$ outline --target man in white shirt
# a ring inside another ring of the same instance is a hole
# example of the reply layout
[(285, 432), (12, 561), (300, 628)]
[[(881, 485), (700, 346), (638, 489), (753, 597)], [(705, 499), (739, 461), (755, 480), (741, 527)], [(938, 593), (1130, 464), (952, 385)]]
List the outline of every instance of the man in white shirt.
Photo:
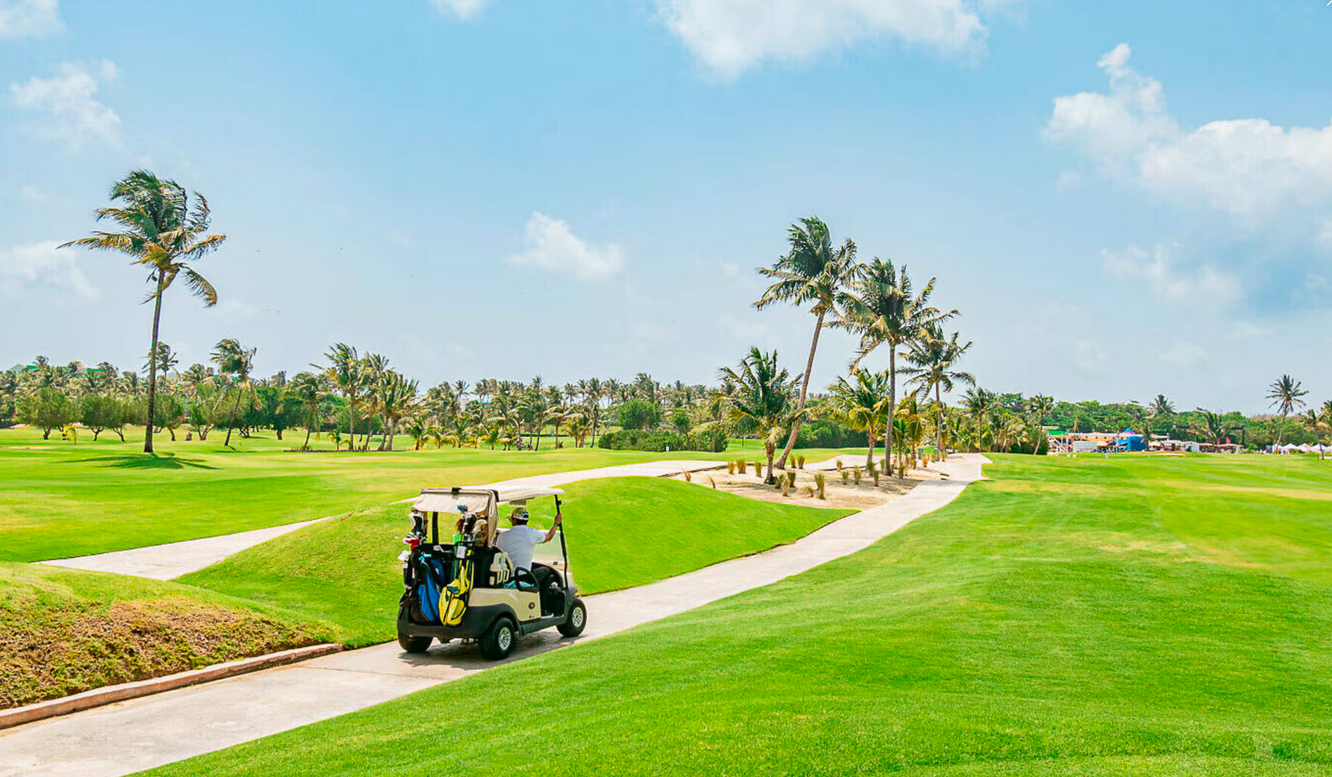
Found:
[[(508, 555), (515, 569), (525, 569), (532, 571), (533, 554), (536, 545), (545, 543), (553, 539), (562, 521), (562, 516), (557, 512), (552, 528), (546, 532), (527, 526), (529, 515), (525, 508), (519, 507), (514, 509), (509, 518), (512, 527), (500, 534), (495, 545)], [(547, 578), (552, 577), (548, 567), (540, 567), (534, 572), (542, 590), (548, 583)]]

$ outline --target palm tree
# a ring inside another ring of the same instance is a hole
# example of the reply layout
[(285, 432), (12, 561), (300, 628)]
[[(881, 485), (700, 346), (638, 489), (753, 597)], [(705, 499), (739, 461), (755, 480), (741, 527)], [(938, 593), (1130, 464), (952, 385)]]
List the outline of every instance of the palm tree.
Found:
[(411, 415), (416, 408), (416, 401), (418, 390), (418, 383), (414, 380), (408, 380), (398, 372), (389, 370), (382, 382), (379, 391), (378, 403), (385, 422), (386, 445), (380, 445), (383, 450), (392, 451), (397, 425), (405, 418)]
[(148, 362), (153, 360), (151, 355), (144, 365), (144, 369), (155, 375), (156, 379), (162, 383), (166, 382), (169, 372), (178, 365), (179, 360), (168, 344), (159, 341), (156, 348), (156, 364), (152, 365)]
[[(206, 199), (195, 191), (193, 204), (186, 190), (174, 181), (161, 179), (147, 170), (135, 170), (112, 186), (110, 200), (124, 206), (98, 208), (97, 221), (110, 220), (124, 228), (121, 232), (95, 231), (91, 236), (61, 244), (61, 248), (76, 246), (120, 252), (133, 258), (131, 263), (149, 268), (148, 282), (155, 288), (144, 301), (154, 301), (150, 355), (158, 351), (162, 296), (178, 277), (182, 277), (186, 287), (208, 307), (216, 305), (219, 296), (212, 284), (188, 265), (220, 247), (227, 238), (222, 234), (206, 234), (210, 223), (210, 210)], [(156, 406), (156, 362), (150, 358), (144, 453), (153, 453), (153, 431)]]
[[(845, 307), (844, 317), (837, 324), (860, 335), (860, 343), (855, 365), (883, 344), (889, 346), (890, 401), (896, 406), (896, 357), (898, 348), (925, 336), (931, 326), (958, 315), (957, 309), (943, 313), (929, 304), (936, 280), (932, 277), (919, 294), (915, 294), (905, 264), (899, 270), (890, 262), (876, 258), (859, 273)], [(885, 465), (892, 443), (892, 429), (890, 425), (886, 430)]]
[(866, 432), (868, 449), (866, 463), (867, 470), (873, 465), (875, 444), (889, 414), (888, 378), (887, 371), (873, 372), (866, 370), (853, 370), (849, 381), (847, 377), (839, 377), (836, 383), (828, 387), (828, 406), (835, 418), (853, 429)]
[(306, 372), (300, 372), (289, 383), (286, 390), (287, 395), (304, 407), (307, 433), (302, 450), (308, 450), (311, 431), (320, 427), (323, 405), (328, 395), (322, 375)]
[(211, 356), (211, 361), (218, 365), (219, 372), (233, 377), (233, 385), (236, 395), (231, 414), (224, 446), (229, 445), (237, 414), (242, 397), (248, 394), (253, 401), (254, 389), (250, 374), (253, 367), (253, 358), (257, 348), (244, 349), (236, 339), (227, 338), (218, 342)]
[(1226, 422), (1225, 417), (1221, 414), (1212, 412), (1202, 408), (1197, 408), (1195, 412), (1199, 415), (1194, 433), (1218, 444), (1227, 436), (1231, 429), (1231, 425)]
[(1175, 421), (1176, 409), (1172, 402), (1163, 394), (1158, 394), (1149, 405), (1148, 412), (1152, 419), (1164, 421), (1172, 438), (1175, 432)]
[(785, 446), (776, 466), (783, 469), (799, 433), (820, 334), (827, 316), (837, 314), (837, 308), (844, 302), (846, 286), (856, 274), (856, 245), (848, 237), (840, 247), (834, 247), (827, 224), (815, 217), (807, 217), (789, 228), (790, 250), (769, 268), (759, 268), (759, 274), (775, 280), (754, 304), (759, 311), (776, 302), (784, 302), (799, 306), (810, 304), (816, 323), (799, 394), (795, 417)]
[[(355, 407), (366, 379), (364, 366), (355, 348), (343, 343), (337, 343), (324, 355), (331, 362), (328, 368), (311, 365), (324, 372), (332, 383), (337, 386), (342, 393), (347, 407), (349, 428), (349, 434), (354, 442), (355, 434), (354, 424), (355, 416)], [(349, 451), (353, 450), (354, 446), (349, 446)]]
[(1266, 399), (1272, 400), (1269, 407), (1278, 409), (1281, 416), (1281, 425), (1278, 432), (1276, 444), (1280, 445), (1284, 433), (1284, 429), (1287, 417), (1294, 412), (1306, 406), (1303, 397), (1307, 395), (1308, 391), (1303, 389), (1300, 381), (1296, 381), (1290, 375), (1283, 375), (1271, 384)]
[(977, 451), (982, 450), (985, 446), (985, 431), (990, 425), (990, 417), (997, 399), (993, 393), (982, 388), (977, 387), (967, 391), (963, 400), (967, 415), (973, 422), (975, 430), (975, 440)]
[(952, 392), (958, 384), (975, 386), (975, 378), (969, 373), (954, 368), (973, 344), (969, 341), (963, 345), (958, 342), (959, 334), (955, 332), (949, 337), (945, 337), (941, 326), (936, 323), (927, 327), (923, 336), (908, 343), (908, 352), (905, 356), (908, 366), (900, 372), (909, 377), (907, 385), (915, 385), (920, 394), (926, 396), (933, 390), (935, 401), (935, 426), (940, 458), (946, 459), (946, 446), (944, 438), (942, 391)]
[(773, 483), (774, 456), (779, 438), (805, 411), (794, 404), (794, 386), (787, 370), (779, 367), (776, 350), (766, 355), (756, 347), (751, 347), (749, 354), (740, 362), (739, 369), (723, 368), (720, 372), (721, 379), (735, 383), (735, 391), (729, 398), (728, 416), (731, 423), (757, 430), (764, 442), (767, 464), (766, 483)]

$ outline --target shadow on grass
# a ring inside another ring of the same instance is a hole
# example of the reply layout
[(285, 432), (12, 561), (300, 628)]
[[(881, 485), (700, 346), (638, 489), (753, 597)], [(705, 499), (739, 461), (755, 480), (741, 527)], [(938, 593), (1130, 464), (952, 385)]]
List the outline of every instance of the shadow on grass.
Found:
[(61, 463), (101, 463), (104, 467), (128, 469), (169, 469), (176, 470), (190, 468), (212, 470), (217, 468), (204, 463), (201, 459), (183, 457), (172, 453), (166, 454), (133, 454), (95, 457), (67, 460)]

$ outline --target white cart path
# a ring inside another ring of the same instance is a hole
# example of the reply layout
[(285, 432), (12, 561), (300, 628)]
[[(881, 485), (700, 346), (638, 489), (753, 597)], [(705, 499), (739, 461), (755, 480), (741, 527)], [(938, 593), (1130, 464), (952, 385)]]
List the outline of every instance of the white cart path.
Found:
[[(394, 642), (93, 709), (0, 732), (0, 777), (23, 775), (67, 775), (71, 777), (117, 777), (235, 745), (368, 707), (406, 694), (462, 678), (497, 664), (480, 659), (474, 646), (446, 645), (419, 656), (403, 654)], [(951, 503), (969, 483), (982, 478), (983, 456), (963, 454), (931, 466), (949, 476), (948, 480), (924, 481), (901, 498), (833, 522), (799, 540), (756, 555), (738, 558), (645, 586), (588, 597), (588, 630), (577, 640), (563, 640), (550, 630), (524, 638), (509, 661), (599, 638), (772, 583), (865, 548), (915, 519)]]

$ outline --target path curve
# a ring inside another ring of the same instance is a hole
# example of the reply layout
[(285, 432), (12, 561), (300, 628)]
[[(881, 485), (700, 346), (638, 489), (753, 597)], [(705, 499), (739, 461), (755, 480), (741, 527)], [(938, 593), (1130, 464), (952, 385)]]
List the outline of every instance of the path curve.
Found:
[[(218, 536), (84, 556), (36, 562), (45, 565), (126, 575), (166, 581), (211, 566), (238, 552), (332, 517), (328, 516), (319, 519)], [(655, 461), (524, 477), (496, 483), (490, 486), (513, 486), (552, 487), (589, 479), (620, 477), (660, 477), (726, 466), (724, 461)]]
[[(497, 664), (480, 659), (474, 646), (444, 645), (420, 656), (404, 655), (395, 643), (388, 643), (38, 722), (0, 732), (0, 777), (23, 775), (115, 777), (189, 758), (362, 709), (406, 694), (469, 676)], [(969, 483), (982, 479), (983, 456), (963, 454), (931, 466), (949, 476), (948, 480), (924, 481), (901, 498), (835, 521), (793, 543), (644, 586), (588, 597), (588, 630), (577, 640), (564, 640), (550, 630), (526, 637), (509, 661), (603, 637), (780, 580), (863, 549), (914, 520), (953, 501)]]

